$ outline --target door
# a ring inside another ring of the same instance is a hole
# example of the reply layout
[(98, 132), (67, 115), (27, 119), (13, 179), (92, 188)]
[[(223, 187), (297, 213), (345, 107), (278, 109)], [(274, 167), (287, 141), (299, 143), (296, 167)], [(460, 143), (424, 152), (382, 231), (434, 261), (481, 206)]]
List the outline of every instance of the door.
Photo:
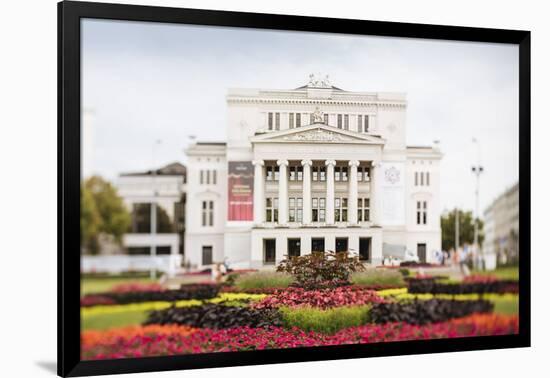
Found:
[(208, 265), (212, 264), (213, 256), (212, 250), (213, 252), (213, 247), (211, 246), (203, 246), (202, 249), (202, 265)]
[(343, 252), (348, 251), (348, 238), (336, 238), (336, 252)]
[(300, 256), (300, 239), (296, 238), (289, 238), (287, 244), (287, 251), (288, 257), (296, 257)]
[(274, 239), (264, 239), (264, 264), (274, 264), (276, 259), (276, 240)]
[(314, 252), (324, 252), (325, 250), (325, 239), (323, 238), (312, 238), (311, 243), (311, 251)]
[(359, 241), (359, 257), (361, 261), (370, 261), (370, 254), (371, 238), (360, 238)]
[(419, 262), (424, 263), (426, 263), (426, 244), (424, 243), (420, 243), (418, 244), (417, 245), (417, 255), (419, 259)]

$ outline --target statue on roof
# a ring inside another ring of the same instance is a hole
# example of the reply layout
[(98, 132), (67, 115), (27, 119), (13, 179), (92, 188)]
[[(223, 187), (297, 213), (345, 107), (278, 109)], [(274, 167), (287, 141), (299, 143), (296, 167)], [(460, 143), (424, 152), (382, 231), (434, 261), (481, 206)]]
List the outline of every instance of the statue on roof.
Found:
[(312, 73), (309, 76), (309, 80), (307, 86), (313, 88), (330, 88), (332, 87), (329, 79), (329, 75), (324, 75), (324, 77), (319, 73), (316, 75)]

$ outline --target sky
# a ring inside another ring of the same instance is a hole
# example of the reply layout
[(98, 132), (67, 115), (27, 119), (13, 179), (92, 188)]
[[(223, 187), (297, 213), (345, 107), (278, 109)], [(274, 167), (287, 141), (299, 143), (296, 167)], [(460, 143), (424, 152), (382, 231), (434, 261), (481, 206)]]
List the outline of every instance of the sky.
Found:
[(176, 161), (186, 162), (183, 150), (190, 144), (190, 135), (204, 141), (226, 141), (226, 94), (228, 88), (292, 89), (306, 84), (310, 73), (328, 74), (333, 85), (348, 91), (383, 92), (405, 92), (407, 96), (407, 143), (411, 145), (430, 145), (438, 139), (444, 156), (441, 162), (441, 209), (463, 208), (473, 210), (475, 205), (475, 178), (470, 168), (479, 160), (484, 169), (480, 185), (480, 210), (485, 209), (498, 195), (519, 180), (518, 119), (518, 49), (516, 45), (362, 36), (217, 27), (208, 27), (171, 24), (87, 19), (82, 21), (81, 67), (82, 77), (82, 108), (92, 115), (83, 134), (83, 164), (86, 173), (99, 174), (114, 181), (120, 172), (142, 171)]

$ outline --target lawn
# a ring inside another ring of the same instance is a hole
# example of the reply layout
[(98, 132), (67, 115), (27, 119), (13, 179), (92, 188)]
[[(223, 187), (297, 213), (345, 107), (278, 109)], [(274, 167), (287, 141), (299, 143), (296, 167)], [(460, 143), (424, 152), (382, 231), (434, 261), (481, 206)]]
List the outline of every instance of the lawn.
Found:
[(88, 277), (81, 278), (81, 296), (91, 293), (97, 293), (109, 291), (112, 287), (119, 284), (136, 283), (150, 283), (155, 282), (147, 277), (137, 277), (133, 278), (112, 276), (112, 277), (97, 277), (92, 278)]
[(491, 271), (482, 271), (474, 270), (472, 274), (481, 275), (486, 275), (495, 276), (500, 279), (513, 280), (519, 280), (519, 267), (500, 267), (495, 270)]
[(97, 330), (102, 330), (111, 328), (122, 327), (130, 325), (139, 325), (146, 320), (148, 312), (141, 310), (135, 310), (131, 311), (128, 311), (116, 313), (100, 313), (81, 317), (81, 324), (82, 330), (88, 330), (92, 329)]

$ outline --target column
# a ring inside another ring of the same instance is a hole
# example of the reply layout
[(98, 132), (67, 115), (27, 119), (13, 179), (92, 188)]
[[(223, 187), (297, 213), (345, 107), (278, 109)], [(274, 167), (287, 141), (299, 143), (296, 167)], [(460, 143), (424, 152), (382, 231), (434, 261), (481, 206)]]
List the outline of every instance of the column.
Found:
[(288, 164), (288, 160), (278, 160), (277, 163), (279, 167), (279, 175), (278, 200), (279, 204), (278, 215), (278, 223), (281, 225), (286, 225), (288, 222), (288, 174), (287, 170)]
[(380, 183), (381, 179), (379, 178), (381, 169), (379, 161), (372, 161), (370, 171), (370, 217), (372, 225), (380, 225), (381, 215), (381, 208), (380, 204), (381, 198), (381, 194), (379, 188)]
[(358, 222), (357, 215), (358, 217), (358, 211), (357, 207), (358, 203), (358, 189), (357, 174), (359, 163), (356, 159), (348, 162), (350, 169), (348, 180), (348, 222), (352, 225), (356, 225)]
[(303, 200), (303, 224), (307, 225), (311, 223), (311, 212), (312, 214), (311, 205), (311, 172), (312, 160), (302, 160), (301, 163), (303, 167), (303, 180), (302, 184), (303, 186), (303, 192), (302, 196)]
[(326, 160), (325, 163), (327, 168), (326, 177), (326, 222), (329, 226), (334, 224), (334, 210), (335, 194), (334, 173), (334, 169), (336, 162), (335, 160)]
[(265, 217), (265, 200), (264, 195), (265, 191), (264, 160), (254, 160), (253, 163), (255, 168), (254, 171), (254, 223), (258, 225), (263, 224)]

